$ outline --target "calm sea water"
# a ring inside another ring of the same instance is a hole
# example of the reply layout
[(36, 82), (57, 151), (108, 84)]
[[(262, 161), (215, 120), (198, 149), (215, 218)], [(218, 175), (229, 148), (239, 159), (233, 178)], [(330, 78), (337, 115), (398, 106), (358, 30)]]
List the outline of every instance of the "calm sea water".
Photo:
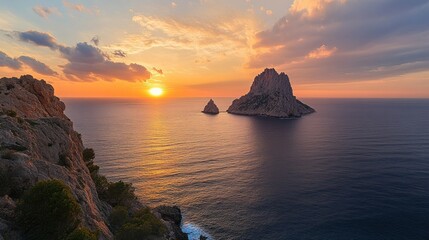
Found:
[[(67, 114), (73, 121), (77, 130), (82, 133), (85, 145), (96, 150), (96, 163), (101, 166), (101, 171), (111, 180), (123, 180), (133, 182), (138, 195), (149, 205), (174, 204), (181, 206), (185, 216), (185, 231), (202, 229), (214, 239), (301, 240), (400, 240), (429, 240), (429, 100), (383, 100), (371, 99), (361, 100), (343, 99), (339, 100), (303, 99), (318, 112), (295, 120), (284, 120), (230, 115), (224, 112), (216, 116), (205, 115), (200, 112), (208, 99), (104, 100), (66, 99)], [(214, 99), (219, 107), (225, 111), (233, 99)]]

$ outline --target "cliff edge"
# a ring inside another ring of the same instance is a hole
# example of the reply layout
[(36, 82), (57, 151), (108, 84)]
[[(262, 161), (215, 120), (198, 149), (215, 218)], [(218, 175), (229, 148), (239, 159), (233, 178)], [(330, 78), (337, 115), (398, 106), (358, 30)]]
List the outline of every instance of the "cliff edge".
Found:
[[(73, 122), (64, 114), (65, 104), (55, 96), (53, 87), (42, 80), (37, 80), (28, 74), (19, 78), (0, 78), (0, 239), (6, 235), (13, 239), (25, 238), (15, 224), (16, 218), (15, 209), (19, 201), (26, 192), (37, 183), (44, 180), (57, 179), (61, 181), (70, 188), (71, 192), (81, 209), (82, 215), (80, 221), (82, 226), (98, 233), (98, 239), (113, 239), (113, 229), (108, 220), (113, 208), (111, 204), (102, 200), (93, 179), (92, 171), (83, 156), (84, 148), (80, 135), (73, 128)], [(168, 231), (161, 239), (187, 239), (186, 235), (181, 233), (180, 226), (172, 226), (171, 221), (162, 219), (161, 214), (151, 210), (165, 225)], [(132, 206), (144, 207), (137, 200)], [(98, 165), (95, 170), (98, 174)]]

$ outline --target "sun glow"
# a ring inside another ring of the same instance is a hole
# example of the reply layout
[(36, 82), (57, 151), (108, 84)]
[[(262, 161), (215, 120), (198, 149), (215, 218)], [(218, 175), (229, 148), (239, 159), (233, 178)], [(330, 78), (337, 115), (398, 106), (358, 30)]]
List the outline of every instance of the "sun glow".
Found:
[(163, 95), (164, 91), (162, 88), (156, 87), (151, 88), (149, 89), (149, 93), (151, 96), (158, 97), (162, 95)]

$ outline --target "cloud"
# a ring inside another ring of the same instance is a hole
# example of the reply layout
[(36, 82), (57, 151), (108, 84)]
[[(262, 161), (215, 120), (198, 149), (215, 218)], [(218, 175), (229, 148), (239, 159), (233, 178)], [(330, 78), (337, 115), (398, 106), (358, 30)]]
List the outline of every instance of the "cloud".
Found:
[(256, 34), (256, 42), (253, 46), (253, 53), (248, 63), (249, 68), (261, 68), (269, 66), (279, 67), (287, 71), (289, 75), (298, 77), (304, 82), (310, 83), (319, 82), (345, 82), (377, 79), (406, 74), (429, 69), (429, 24), (429, 0), (381, 0), (377, 1), (365, 0), (295, 0), (287, 14), (275, 23), (273, 27)]
[(125, 54), (127, 53), (121, 50), (114, 50), (112, 54), (117, 57), (126, 57), (127, 54)]
[(51, 35), (50, 34), (36, 31), (27, 31), (25, 32), (17, 32), (18, 36), (21, 41), (28, 42), (32, 43), (36, 45), (49, 47), (49, 48), (53, 49), (53, 50), (58, 48), (59, 46), (55, 38)]
[(52, 76), (59, 75), (54, 71), (50, 68), (50, 67), (43, 63), (31, 57), (25, 56), (21, 56), (17, 59), (28, 66), (36, 72), (40, 74)]
[(326, 7), (327, 9), (332, 4), (343, 4), (347, 2), (347, 0), (295, 0), (289, 10), (290, 14), (298, 14), (305, 17), (312, 17), (319, 16), (323, 15), (326, 11)]
[(33, 11), (38, 15), (43, 18), (48, 18), (49, 15), (54, 14), (60, 14), (57, 8), (53, 7), (50, 8), (41, 6), (35, 6), (34, 8), (33, 6)]
[(124, 49), (129, 53), (134, 54), (153, 48), (161, 47), (171, 50), (189, 50), (194, 51), (200, 55), (215, 57), (216, 55), (237, 53), (245, 49), (250, 49), (256, 28), (253, 20), (251, 19), (237, 17), (233, 18), (217, 19), (214, 21), (201, 20), (192, 18), (184, 19), (167, 18), (142, 15), (133, 16), (133, 21), (139, 24), (143, 30), (141, 34), (126, 35), (122, 41), (109, 47)]
[(332, 56), (332, 54), (336, 52), (338, 48), (334, 47), (330, 49), (325, 45), (322, 45), (322, 46), (310, 52), (307, 56), (309, 58), (315, 59), (326, 58)]
[(17, 59), (9, 57), (8, 55), (1, 51), (0, 52), (0, 67), (9, 67), (9, 68), (17, 70), (21, 68), (22, 66), (21, 62)]
[(106, 55), (98, 48), (83, 42), (85, 43), (79, 43), (74, 47), (61, 47), (60, 51), (63, 57), (70, 62), (63, 66), (63, 72), (69, 79), (77, 81), (89, 81), (104, 80), (108, 81), (117, 80), (123, 80), (132, 82), (139, 81), (144, 81), (150, 78), (151, 76), (150, 72), (143, 66), (135, 63), (129, 64), (118, 62), (114, 62), (106, 58)]
[[(144, 81), (150, 78), (151, 74), (144, 66), (134, 63), (128, 64), (120, 62), (115, 62), (110, 60), (107, 54), (103, 53), (98, 47), (89, 44), (85, 42), (78, 43), (73, 47), (69, 47), (58, 43), (54, 37), (47, 33), (32, 31), (25, 32), (16, 32), (20, 40), (25, 42), (29, 42), (39, 46), (45, 46), (60, 52), (61, 56), (69, 62), (62, 66), (63, 72), (68, 79), (76, 81), (87, 81), (106, 80), (104, 81), (121, 80), (134, 82), (137, 81)], [(36, 69), (41, 70), (42, 66), (39, 64)], [(30, 66), (34, 66), (38, 65), (33, 62)]]
[(21, 56), (17, 58), (14, 58), (10, 57), (5, 53), (1, 51), (0, 52), (0, 67), (7, 67), (12, 69), (17, 70), (21, 69), (23, 65), (24, 64), (28, 66), (36, 72), (40, 74), (52, 76), (56, 75), (58, 74), (45, 64), (31, 57), (27, 56)]
[(98, 46), (100, 41), (98, 36), (94, 36), (91, 40), (91, 42), (92, 42), (97, 46)]
[(78, 11), (81, 12), (89, 12), (91, 11), (82, 4), (75, 4), (70, 2), (66, 0), (64, 0), (63, 3), (64, 6), (72, 10)]
[(176, 8), (177, 6), (176, 2), (171, 2), (171, 6), (172, 8)]
[(163, 75), (163, 70), (162, 69), (158, 69), (154, 67), (152, 69), (156, 72), (161, 75)]

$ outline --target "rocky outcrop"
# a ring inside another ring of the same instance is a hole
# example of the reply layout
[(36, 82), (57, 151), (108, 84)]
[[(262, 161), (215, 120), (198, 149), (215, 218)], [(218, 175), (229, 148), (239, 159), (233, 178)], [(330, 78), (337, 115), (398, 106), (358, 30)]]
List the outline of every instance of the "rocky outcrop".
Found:
[(232, 114), (264, 116), (282, 118), (289, 118), (300, 117), (305, 114), (313, 113), (316, 110), (296, 99), (293, 92), (288, 76), (284, 72), (278, 74), (275, 69), (266, 69), (255, 78), (250, 90), (249, 93), (233, 101), (232, 105), (228, 108), (227, 112)]
[(188, 238), (187, 234), (183, 233), (180, 227), (182, 220), (181, 209), (176, 206), (171, 207), (169, 206), (159, 206), (154, 209), (155, 214), (159, 214), (157, 215), (167, 224), (165, 224), (170, 233), (170, 237), (171, 239), (180, 240), (188, 240)]
[(202, 112), (208, 114), (219, 114), (219, 110), (218, 108), (212, 99), (209, 100), (209, 101)]
[(65, 105), (54, 94), (54, 88), (45, 82), (34, 79), (28, 75), (18, 78), (1, 78), (0, 84), (0, 172), (11, 175), (9, 182), (10, 189), (4, 191), (13, 198), (19, 198), (24, 191), (32, 186), (38, 181), (50, 179), (59, 179), (65, 182), (72, 190), (84, 213), (83, 222), (89, 229), (99, 229), (105, 238), (111, 238), (112, 234), (107, 225), (106, 220), (110, 210), (110, 206), (100, 201), (93, 182), (86, 166), (82, 158), (83, 145), (79, 134), (73, 130), (73, 123), (64, 115)]
[(108, 218), (112, 209), (110, 205), (99, 199), (96, 188), (88, 169), (83, 159), (82, 152), (84, 148), (80, 135), (73, 128), (73, 124), (64, 113), (65, 107), (64, 103), (54, 96), (54, 88), (44, 81), (35, 80), (32, 76), (26, 75), (19, 78), (0, 78), (0, 238), (6, 231), (8, 236), (14, 236), (13, 239), (20, 239), (19, 233), (13, 225), (15, 204), (25, 191), (41, 180), (56, 179), (62, 180), (72, 191), (82, 209), (83, 215), (82, 224), (92, 230), (99, 231), (101, 239), (114, 239), (109, 227)]

